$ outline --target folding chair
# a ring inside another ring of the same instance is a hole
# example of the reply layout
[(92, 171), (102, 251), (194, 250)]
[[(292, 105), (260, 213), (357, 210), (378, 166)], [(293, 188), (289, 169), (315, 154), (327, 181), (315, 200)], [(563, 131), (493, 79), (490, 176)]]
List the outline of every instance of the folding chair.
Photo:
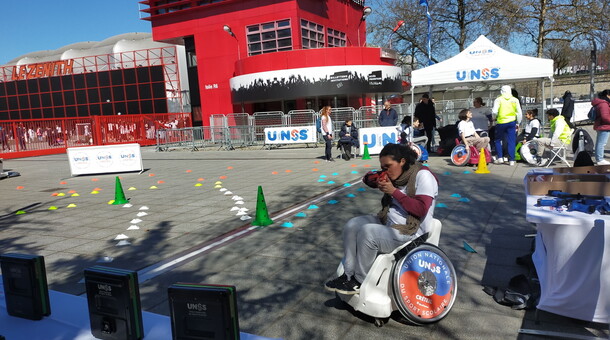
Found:
[(551, 152), (551, 156), (548, 162), (545, 167), (548, 168), (554, 161), (556, 159), (563, 161), (567, 166), (567, 167), (571, 167), (571, 166), (567, 159), (567, 152), (568, 144), (561, 143), (559, 147), (554, 145), (550, 147), (548, 147), (550, 152)]

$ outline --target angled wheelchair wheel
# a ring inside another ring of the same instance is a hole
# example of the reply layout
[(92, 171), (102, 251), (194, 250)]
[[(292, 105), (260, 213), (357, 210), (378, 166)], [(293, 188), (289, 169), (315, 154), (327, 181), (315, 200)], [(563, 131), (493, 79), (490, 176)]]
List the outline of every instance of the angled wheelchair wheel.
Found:
[(538, 146), (536, 142), (532, 140), (533, 141), (529, 141), (522, 145), (520, 149), (520, 153), (523, 160), (524, 160), (529, 164), (537, 164), (535, 155), (537, 154), (537, 148)]
[(416, 161), (419, 161), (421, 159), (422, 155), (422, 151), (418, 145), (416, 144), (410, 143), (409, 146), (417, 155), (417, 157)]
[(433, 323), (441, 320), (449, 313), (455, 301), (457, 290), (457, 279), (455, 269), (445, 253), (439, 248), (430, 244), (425, 244), (415, 248), (395, 263), (392, 272), (391, 280), (394, 300), (401, 314), (409, 321), (417, 325)]
[(469, 161), (471, 156), (469, 151), (464, 144), (459, 144), (454, 147), (451, 153), (451, 160), (454, 165), (458, 166), (462, 166), (467, 165)]

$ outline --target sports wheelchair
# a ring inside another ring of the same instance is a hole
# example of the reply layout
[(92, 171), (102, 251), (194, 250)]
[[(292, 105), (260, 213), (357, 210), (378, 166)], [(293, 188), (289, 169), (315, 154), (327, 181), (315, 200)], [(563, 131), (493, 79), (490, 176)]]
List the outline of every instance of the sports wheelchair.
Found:
[[(460, 141), (456, 137), (456, 145), (451, 152), (450, 157), (453, 164), (457, 166), (463, 166), (467, 164), (474, 165), (478, 165), (480, 156), (480, 151), (478, 150), (472, 145), (468, 148)], [(490, 163), (492, 158), (489, 149), (485, 148), (484, 150), (486, 163)]]
[[(358, 293), (351, 295), (336, 293), (341, 300), (352, 306), (354, 310), (361, 312), (374, 318), (374, 324), (380, 328), (389, 318), (392, 312), (398, 310), (411, 324), (420, 325), (432, 323), (442, 320), (449, 312), (455, 302), (457, 291), (457, 281), (455, 269), (446, 254), (437, 246), (439, 241), (442, 226), (439, 220), (433, 219), (433, 230), (396, 248), (392, 253), (378, 255), (361, 285)], [(342, 261), (337, 270), (337, 276), (341, 276), (345, 272)]]

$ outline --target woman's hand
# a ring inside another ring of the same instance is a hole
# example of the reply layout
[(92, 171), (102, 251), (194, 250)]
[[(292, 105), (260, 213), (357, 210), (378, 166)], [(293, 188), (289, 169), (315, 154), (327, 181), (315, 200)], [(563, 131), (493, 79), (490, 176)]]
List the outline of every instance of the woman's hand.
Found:
[(387, 177), (383, 177), (378, 180), (378, 188), (383, 192), (391, 195), (396, 189), (392, 183)]

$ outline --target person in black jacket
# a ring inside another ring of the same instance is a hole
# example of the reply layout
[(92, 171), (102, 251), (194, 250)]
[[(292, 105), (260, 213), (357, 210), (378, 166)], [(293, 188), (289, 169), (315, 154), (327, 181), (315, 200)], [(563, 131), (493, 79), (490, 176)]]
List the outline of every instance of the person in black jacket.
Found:
[(344, 124), (343, 124), (339, 133), (340, 140), (339, 138), (338, 146), (342, 147), (343, 151), (343, 155), (345, 160), (349, 160), (352, 156), (351, 150), (352, 146), (357, 147), (358, 145), (358, 131), (355, 125), (353, 124), (351, 119), (347, 119)]
[(561, 114), (565, 119), (569, 127), (573, 129), (574, 127), (573, 123), (571, 122), (571, 118), (573, 114), (574, 108), (574, 100), (573, 100), (571, 92), (569, 90), (564, 92), (563, 99), (563, 106), (561, 110)]
[(422, 123), (427, 136), (428, 140), (426, 144), (426, 148), (429, 153), (431, 152), (431, 145), (433, 142), (433, 132), (436, 125), (436, 113), (434, 105), (430, 99), (428, 94), (424, 93), (421, 98), (420, 102), (416, 105), (414, 114), (417, 119)]

